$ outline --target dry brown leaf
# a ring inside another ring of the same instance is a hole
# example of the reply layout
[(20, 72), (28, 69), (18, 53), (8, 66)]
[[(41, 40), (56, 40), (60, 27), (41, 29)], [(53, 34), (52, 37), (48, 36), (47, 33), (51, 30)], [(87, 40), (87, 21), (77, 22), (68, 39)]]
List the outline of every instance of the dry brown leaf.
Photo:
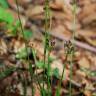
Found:
[(80, 22), (81, 22), (85, 25), (92, 23), (92, 21), (96, 20), (96, 11), (95, 13), (96, 8), (96, 4), (95, 3), (93, 4), (88, 4), (88, 5), (83, 7), (82, 11), (78, 14), (78, 18)]
[(85, 96), (92, 96), (90, 91), (86, 90), (84, 92)]
[(94, 90), (94, 88), (92, 84), (92, 82), (91, 82), (86, 79), (85, 79), (81, 82), (86, 85), (85, 88), (84, 92), (85, 96), (92, 96), (92, 94), (90, 90)]
[[(72, 32), (73, 28), (73, 22), (66, 20), (64, 23), (64, 25), (69, 29), (67, 30), (71, 30)], [(76, 30), (80, 30), (81, 25), (77, 22), (76, 23), (76, 27), (75, 25)], [(71, 19), (72, 21), (72, 18)], [(77, 33), (77, 32), (76, 31), (76, 33)]]
[(25, 48), (25, 43), (22, 41), (13, 39), (11, 44), (14, 45), (13, 48), (14, 52), (16, 53), (20, 51), (24, 48)]
[(94, 39), (89, 38), (85, 38), (88, 43), (91, 44), (91, 45), (96, 47), (96, 39), (92, 40)]
[(82, 70), (78, 70), (77, 69), (76, 74), (81, 77), (86, 77), (86, 76), (85, 72), (80, 71)]
[[(17, 10), (17, 6), (15, 0), (7, 0), (9, 5), (10, 5), (10, 7), (16, 10)], [(24, 12), (24, 9), (20, 6), (18, 5), (19, 9), (20, 12)], [(22, 4), (24, 4), (26, 0), (17, 0), (18, 2), (19, 5), (20, 3), (19, 1), (23, 1)]]
[[(17, 0), (18, 4), (23, 6), (29, 3), (31, 0)], [(16, 5), (16, 4), (15, 0), (7, 0), (10, 6), (12, 7)]]
[(80, 6), (84, 6), (85, 5), (86, 6), (90, 4), (90, 0), (78, 0), (78, 5)]
[[(19, 90), (21, 95), (23, 95), (23, 87), (21, 83), (20, 82), (17, 86), (18, 90)], [(27, 93), (27, 96), (32, 96), (32, 89), (30, 87), (26, 87), (27, 91), (26, 89)]]
[[(28, 10), (25, 12), (28, 17), (33, 18), (33, 16), (38, 16), (39, 15), (43, 13), (44, 13), (44, 11), (43, 6), (39, 6), (41, 5), (37, 6), (34, 6), (36, 7), (30, 6), (29, 6)], [(36, 18), (37, 17), (35, 17), (35, 18)]]
[(90, 30), (86, 29), (88, 30), (82, 29), (84, 30), (78, 30), (76, 34), (78, 36), (76, 37), (81, 36), (84, 38), (85, 38), (88, 37), (86, 38), (91, 37), (96, 37), (95, 33), (96, 33), (95, 31)]
[(55, 0), (55, 2), (50, 3), (50, 7), (54, 9), (61, 10), (62, 10), (64, 5), (64, 1), (62, 0)]
[(64, 21), (65, 20), (72, 21), (72, 14), (69, 14), (69, 16), (64, 13), (60, 12), (52, 11), (52, 17), (58, 20), (63, 20)]
[(55, 34), (56, 33), (63, 34), (65, 38), (66, 37), (70, 38), (71, 36), (70, 32), (62, 25), (60, 25), (56, 26), (53, 30), (52, 28), (52, 32)]
[[(59, 72), (59, 75), (62, 76), (63, 68), (63, 65), (61, 60), (56, 60), (54, 61), (53, 61), (51, 65), (52, 69), (58, 68)], [(69, 70), (65, 68), (64, 71), (64, 75), (63, 75), (65, 78), (69, 78), (68, 77), (70, 73), (70, 71)]]
[(82, 22), (82, 23), (87, 25), (93, 23), (91, 22), (95, 22), (96, 18), (96, 13), (94, 11), (94, 13), (89, 15), (85, 18), (84, 19)]
[(79, 63), (80, 67), (87, 68), (89, 69), (90, 67), (90, 63), (86, 57), (82, 57), (78, 62), (78, 65)]
[(7, 46), (3, 39), (0, 39), (0, 55), (6, 54), (7, 52)]

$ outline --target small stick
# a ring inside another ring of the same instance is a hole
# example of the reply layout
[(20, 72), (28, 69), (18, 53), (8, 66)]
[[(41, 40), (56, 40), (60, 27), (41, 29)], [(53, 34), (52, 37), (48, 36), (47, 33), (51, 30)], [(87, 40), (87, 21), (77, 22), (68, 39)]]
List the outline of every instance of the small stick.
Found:
[[(56, 33), (52, 32), (48, 32), (48, 34), (60, 40), (65, 42), (70, 40), (71, 42), (75, 44), (75, 46), (85, 49), (92, 52), (96, 54), (96, 48), (92, 46), (82, 42), (75, 40), (73, 41), (69, 39), (71, 38), (65, 37), (64, 36), (64, 35), (60, 33), (54, 32)], [(36, 26), (36, 30), (35, 29), (34, 28), (34, 33), (36, 31), (37, 32), (37, 29), (39, 33), (40, 32), (44, 34), (45, 34), (45, 31), (44, 30), (39, 28)], [(59, 46), (62, 48), (64, 48), (64, 46)], [(29, 22), (30, 22), (30, 21), (29, 20)], [(33, 24), (32, 23), (32, 25), (33, 25)], [(35, 25), (36, 25), (36, 24), (35, 23)]]
[[(64, 37), (64, 35), (59, 33), (55, 33), (49, 32), (49, 34), (56, 38), (58, 38), (60, 40), (65, 41), (63, 42), (68, 41), (69, 41), (69, 40), (77, 46), (90, 51), (94, 53), (96, 53), (96, 48), (89, 45), (85, 43), (75, 40), (73, 41), (74, 40), (70, 40), (70, 38)], [(42, 31), (41, 29), (42, 33), (44, 33), (43, 29)], [(62, 47), (64, 47), (63, 45)]]

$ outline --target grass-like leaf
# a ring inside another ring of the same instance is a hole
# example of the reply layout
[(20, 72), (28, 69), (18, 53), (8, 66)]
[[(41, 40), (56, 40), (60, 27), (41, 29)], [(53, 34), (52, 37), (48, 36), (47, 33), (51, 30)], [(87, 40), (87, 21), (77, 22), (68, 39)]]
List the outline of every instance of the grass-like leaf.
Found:
[(13, 73), (16, 69), (17, 68), (12, 67), (10, 68), (9, 68), (2, 72), (0, 72), (0, 79), (2, 79)]

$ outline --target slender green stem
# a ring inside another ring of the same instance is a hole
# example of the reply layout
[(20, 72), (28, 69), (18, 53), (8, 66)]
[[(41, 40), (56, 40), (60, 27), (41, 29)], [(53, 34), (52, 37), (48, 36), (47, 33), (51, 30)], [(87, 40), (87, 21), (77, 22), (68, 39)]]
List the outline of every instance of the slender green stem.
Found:
[[(72, 73), (73, 65), (74, 51), (75, 46), (74, 43), (75, 36), (76, 28), (76, 8), (77, 4), (76, 6), (76, 0), (73, 0), (73, 4), (74, 2), (73, 7), (73, 27), (72, 40), (73, 41), (72, 44), (73, 49), (70, 55), (71, 60), (70, 61), (70, 80), (72, 80)], [(72, 85), (70, 81), (69, 88), (69, 96), (72, 96)]]
[[(33, 59), (34, 57), (35, 64), (37, 64), (36, 54), (34, 49), (32, 49)], [(40, 88), (41, 90), (42, 88), (41, 84), (40, 86), (39, 78), (37, 76), (37, 81)], [(37, 73), (37, 66), (35, 66), (36, 68), (36, 75)]]
[[(26, 42), (25, 40), (25, 44), (26, 52), (28, 57), (29, 69), (31, 79), (32, 83), (32, 96), (34, 96), (34, 94), (33, 91), (34, 93), (33, 86), (33, 70), (32, 66), (29, 62), (28, 47), (27, 49), (27, 45)], [(20, 16), (20, 12), (18, 4), (18, 2), (19, 1), (15, 0), (16, 2), (17, 9), (18, 17), (20, 24), (21, 31), (23, 36), (24, 39), (25, 37), (24, 32), (21, 20)], [(27, 96), (27, 82), (26, 84), (27, 80), (26, 82), (26, 76), (24, 80), (25, 80), (24, 92), (24, 96)]]
[[(47, 86), (48, 92), (48, 96), (52, 95), (51, 94), (50, 95), (51, 91), (50, 89), (51, 89), (50, 76), (49, 77), (50, 71), (50, 58), (49, 60), (50, 56), (50, 50), (51, 52), (50, 48), (51, 50), (51, 46), (49, 42), (52, 42), (50, 41), (49, 40), (50, 40), (50, 36), (48, 32), (50, 31), (51, 27), (51, 22), (52, 24), (51, 20), (51, 16), (50, 12), (51, 12), (49, 8), (49, 0), (44, 0), (46, 1), (45, 6), (45, 19), (46, 17), (45, 22), (45, 32), (46, 32), (45, 36), (46, 40), (47, 40), (49, 41), (47, 42), (46, 43), (47, 47), (46, 50), (48, 50), (47, 57), (46, 55), (47, 59), (47, 62), (48, 60), (47, 65), (48, 65), (47, 68), (47, 81), (48, 85)], [(48, 21), (49, 21), (49, 22), (48, 23)], [(49, 27), (48, 28), (48, 26), (49, 26)]]
[(48, 52), (48, 57), (47, 55), (48, 59), (48, 63), (47, 74), (48, 72), (47, 77), (48, 89), (48, 96), (50, 96), (50, 90), (51, 92), (50, 88), (51, 90), (50, 78), (49, 76), (50, 72), (50, 59), (49, 61), (50, 56), (50, 52)]
[(33, 69), (31, 64), (29, 64), (29, 69), (31, 80), (32, 86), (31, 84), (32, 92), (32, 96), (34, 96), (34, 92), (33, 81), (33, 75), (34, 77)]
[[(45, 46), (44, 46), (44, 66), (43, 66), (43, 69), (44, 69), (44, 74), (43, 74), (43, 78), (45, 78), (45, 67), (46, 65), (45, 65), (46, 64), (46, 58), (48, 59), (48, 68), (47, 68), (47, 73), (49, 71), (49, 59), (48, 58), (49, 58), (49, 34), (48, 34), (49, 28), (48, 27), (49, 26), (49, 23), (48, 20), (49, 20), (50, 13), (49, 13), (49, 0), (45, 0), (45, 43), (44, 44)], [(51, 85), (49, 84), (50, 82), (49, 82), (49, 77), (48, 74), (47, 74), (47, 81), (48, 81), (48, 91), (49, 91), (49, 86)], [(43, 81), (43, 89), (44, 89), (44, 81)], [(47, 55), (47, 50), (48, 50), (48, 55)], [(50, 93), (48, 92), (50, 94)], [(43, 80), (44, 80), (44, 79)]]
[[(60, 92), (55, 96), (60, 96), (60, 94), (61, 84), (64, 76), (65, 68), (66, 61), (64, 65), (63, 64), (63, 69), (62, 73), (59, 84), (58, 85), (57, 90), (55, 91)], [(67, 62), (67, 58), (68, 54), (66, 54), (66, 59), (65, 59)]]

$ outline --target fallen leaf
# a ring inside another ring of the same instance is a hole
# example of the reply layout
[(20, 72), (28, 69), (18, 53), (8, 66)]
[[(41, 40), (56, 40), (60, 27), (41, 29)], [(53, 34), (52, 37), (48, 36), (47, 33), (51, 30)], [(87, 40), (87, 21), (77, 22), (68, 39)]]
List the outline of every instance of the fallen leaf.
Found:
[(82, 57), (78, 62), (78, 63), (80, 66), (81, 67), (89, 69), (90, 67), (90, 63), (86, 57)]

